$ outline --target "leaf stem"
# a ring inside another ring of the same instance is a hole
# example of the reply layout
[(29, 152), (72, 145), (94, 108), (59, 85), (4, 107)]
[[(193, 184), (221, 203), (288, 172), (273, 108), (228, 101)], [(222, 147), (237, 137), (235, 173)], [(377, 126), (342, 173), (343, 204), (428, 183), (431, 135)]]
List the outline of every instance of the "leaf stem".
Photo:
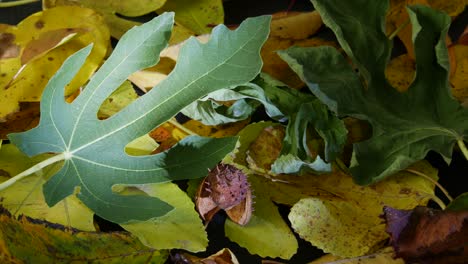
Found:
[(187, 128), (182, 125), (175, 120), (175, 118), (172, 118), (168, 120), (168, 122), (184, 132), (189, 135), (193, 135), (198, 136), (198, 134)]
[(442, 200), (436, 196), (431, 194), (429, 195), (430, 199), (431, 199), (436, 203), (437, 203), (442, 210), (445, 210), (446, 206)]
[(414, 174), (422, 177), (428, 180), (437, 186), (445, 195), (450, 202), (454, 200), (453, 199), (446, 189), (439, 183), (435, 180), (429, 176), (421, 172), (411, 169), (406, 169), (406, 171), (407, 171)]
[(464, 143), (463, 139), (461, 139), (457, 141), (457, 143), (464, 156), (467, 161), (468, 159), (468, 150), (465, 144)]
[(61, 153), (57, 155), (36, 164), (28, 169), (5, 181), (0, 184), (0, 191), (4, 190), (18, 181), (34, 173), (39, 171), (48, 166), (54, 163), (61, 161), (65, 159), (65, 153)]
[(3, 8), (17, 6), (31, 3), (40, 1), (38, 0), (17, 0), (19, 1), (5, 2), (0, 2), (0, 8)]
[(397, 29), (390, 34), (388, 38), (391, 40), (395, 37), (396, 37), (396, 35), (408, 25), (410, 24), (410, 19), (407, 19), (406, 21), (399, 26), (398, 27)]

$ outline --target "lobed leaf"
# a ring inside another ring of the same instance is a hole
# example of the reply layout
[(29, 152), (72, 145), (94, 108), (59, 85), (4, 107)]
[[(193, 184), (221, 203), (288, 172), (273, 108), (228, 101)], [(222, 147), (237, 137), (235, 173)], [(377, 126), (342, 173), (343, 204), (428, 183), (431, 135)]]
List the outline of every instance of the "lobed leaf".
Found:
[(365, 5), (359, 5), (355, 2), (347, 2), (348, 8), (343, 7), (338, 1), (313, 0), (315, 7), (321, 12), (323, 20), (335, 33), (342, 47), (358, 67), (359, 75), (355, 72), (344, 58), (335, 50), (327, 47), (311, 48), (293, 48), (279, 53), (307, 84), (312, 92), (333, 111), (340, 116), (348, 115), (369, 121), (373, 127), (373, 135), (371, 139), (354, 145), (354, 152), (350, 169), (356, 181), (361, 184), (369, 184), (382, 179), (398, 171), (423, 158), (431, 150), (437, 151), (449, 160), (456, 141), (463, 141), (468, 135), (467, 119), (468, 111), (452, 98), (448, 87), (448, 58), (445, 37), (450, 21), (448, 16), (423, 6), (413, 6), (408, 9), (414, 29), (413, 38), (416, 49), (416, 76), (407, 92), (400, 93), (388, 84), (385, 78), (385, 69), (391, 50), (391, 44), (385, 35), (383, 29), (387, 1), (365, 1)]
[(207, 171), (233, 149), (236, 138), (215, 139), (195, 137), (188, 137), (166, 152), (157, 155), (143, 156), (129, 156), (124, 150), (126, 144), (166, 121), (191, 102), (212, 91), (229, 86), (239, 85), (249, 81), (259, 72), (261, 65), (259, 51), (268, 33), (269, 17), (248, 18), (236, 31), (230, 31), (224, 26), (215, 27), (209, 42), (203, 45), (194, 39), (189, 40), (182, 49), (177, 65), (171, 74), (148, 93), (105, 121), (97, 119), (97, 112), (104, 100), (133, 72), (154, 65), (159, 59), (158, 54), (167, 44), (173, 22), (173, 13), (166, 13), (139, 27), (135, 27), (124, 35), (111, 56), (91, 80), (79, 97), (69, 105), (63, 99), (63, 88), (80, 68), (90, 51), (90, 47), (83, 49), (68, 59), (48, 84), (41, 103), (41, 120), (39, 126), (27, 132), (9, 135), (10, 140), (29, 156), (45, 152), (61, 153), (55, 159), (65, 159), (62, 169), (44, 185), (44, 194), (50, 207), (75, 192), (80, 200), (100, 216), (113, 222), (124, 223), (134, 220), (145, 220), (165, 214), (173, 208), (158, 198), (138, 196), (123, 196), (111, 192), (114, 184), (137, 184), (166, 182), (171, 180), (203, 177)]

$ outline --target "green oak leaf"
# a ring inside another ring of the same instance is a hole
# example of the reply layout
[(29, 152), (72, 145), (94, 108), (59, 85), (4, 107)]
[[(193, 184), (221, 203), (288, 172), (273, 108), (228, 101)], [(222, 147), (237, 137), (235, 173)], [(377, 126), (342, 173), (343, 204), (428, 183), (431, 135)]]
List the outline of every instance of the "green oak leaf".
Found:
[(333, 111), (340, 116), (350, 116), (369, 121), (373, 127), (373, 136), (368, 140), (354, 145), (354, 150), (350, 170), (356, 182), (360, 184), (370, 184), (396, 172), (423, 158), (431, 150), (437, 151), (449, 161), (455, 141), (462, 142), (468, 135), (468, 109), (464, 109), (450, 94), (448, 81), (449, 63), (445, 39), (451, 19), (446, 15), (424, 6), (411, 6), (408, 10), (413, 28), (413, 38), (416, 54), (416, 75), (408, 91), (401, 94), (386, 81), (384, 71), (391, 53), (391, 42), (385, 35), (384, 19), (388, 5), (387, 1), (366, 1), (358, 5), (356, 1), (320, 0), (313, 0), (314, 6), (321, 14), (324, 21), (334, 32), (344, 50), (357, 66), (357, 74), (337, 50), (328, 47), (308, 48), (292, 48), (279, 54), (307, 84), (312, 92)]
[(50, 207), (73, 193), (86, 205), (102, 218), (118, 223), (126, 223), (136, 220), (145, 220), (167, 214), (173, 207), (157, 198), (136, 195), (124, 196), (112, 192), (112, 186), (118, 184), (139, 184), (165, 182), (172, 180), (194, 178), (206, 175), (207, 169), (213, 166), (235, 147), (236, 138), (215, 139), (196, 137), (188, 137), (168, 151), (157, 155), (139, 156), (130, 156), (123, 150), (128, 143), (169, 119), (191, 102), (215, 90), (248, 82), (258, 74), (262, 64), (259, 51), (268, 34), (270, 18), (265, 16), (246, 20), (236, 31), (230, 31), (224, 25), (214, 28), (210, 41), (203, 45), (192, 37), (181, 50), (178, 63), (170, 75), (149, 92), (106, 120), (98, 120), (97, 113), (103, 101), (133, 72), (157, 64), (161, 49), (166, 48), (173, 22), (173, 13), (166, 13), (141, 26), (133, 28), (124, 35), (107, 61), (93, 77), (78, 98), (69, 105), (63, 100), (63, 89), (71, 80), (83, 63), (90, 51), (91, 46), (81, 50), (69, 58), (49, 83), (42, 96), (40, 125), (27, 132), (9, 135), (10, 140), (29, 156), (47, 152), (59, 153), (48, 163), (64, 160), (64, 166), (43, 187), (46, 201)]

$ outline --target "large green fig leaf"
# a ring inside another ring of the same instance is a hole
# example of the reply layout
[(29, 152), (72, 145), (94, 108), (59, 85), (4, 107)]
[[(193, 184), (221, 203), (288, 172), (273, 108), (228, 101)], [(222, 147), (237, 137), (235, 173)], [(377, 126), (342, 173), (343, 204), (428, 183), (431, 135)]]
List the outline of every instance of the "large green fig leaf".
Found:
[(178, 62), (172, 73), (148, 93), (108, 119), (99, 121), (97, 113), (103, 101), (133, 72), (157, 64), (161, 50), (166, 47), (173, 21), (173, 13), (166, 13), (139, 27), (135, 27), (124, 35), (108, 60), (94, 76), (79, 97), (70, 105), (63, 100), (63, 89), (71, 80), (83, 63), (90, 51), (90, 47), (81, 50), (69, 58), (48, 84), (41, 101), (41, 118), (39, 126), (27, 132), (9, 135), (10, 140), (29, 156), (47, 152), (60, 153), (48, 162), (64, 160), (63, 168), (45, 184), (43, 189), (47, 203), (51, 206), (73, 193), (98, 215), (113, 222), (124, 223), (134, 220), (145, 220), (165, 214), (173, 208), (158, 198), (133, 195), (125, 196), (114, 193), (111, 188), (116, 184), (138, 184), (164, 182), (172, 180), (201, 177), (207, 174), (207, 169), (213, 166), (235, 147), (236, 138), (214, 139), (189, 136), (167, 152), (156, 155), (140, 156), (131, 156), (124, 152), (125, 146), (134, 139), (147, 133), (173, 116), (188, 104), (208, 93), (218, 89), (248, 82), (258, 74), (262, 64), (259, 51), (269, 32), (269, 17), (248, 18), (236, 31), (230, 31), (224, 26), (215, 27), (209, 42), (201, 45), (196, 39), (190, 39), (181, 50)]
[(342, 47), (358, 68), (358, 74), (335, 49), (326, 47), (312, 48), (294, 48), (281, 52), (280, 56), (297, 72), (317, 97), (340, 116), (348, 115), (369, 121), (373, 127), (373, 136), (368, 140), (354, 145), (354, 151), (350, 169), (356, 182), (363, 184), (370, 184), (396, 172), (423, 158), (431, 150), (437, 151), (449, 161), (455, 142), (461, 144), (468, 136), (468, 109), (464, 109), (450, 94), (448, 81), (449, 61), (445, 40), (450, 21), (448, 16), (424, 6), (411, 6), (408, 10), (413, 28), (413, 39), (416, 55), (416, 75), (408, 91), (400, 93), (387, 82), (384, 71), (391, 52), (391, 42), (385, 35), (384, 22), (388, 1), (363, 1), (313, 0), (314, 5), (321, 14), (324, 21), (335, 33)]

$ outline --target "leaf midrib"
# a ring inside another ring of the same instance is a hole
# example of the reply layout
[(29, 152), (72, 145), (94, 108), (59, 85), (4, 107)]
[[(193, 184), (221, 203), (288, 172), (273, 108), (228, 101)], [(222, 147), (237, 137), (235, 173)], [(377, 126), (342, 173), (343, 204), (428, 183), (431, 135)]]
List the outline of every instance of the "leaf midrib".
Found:
[[(253, 40), (257, 35), (257, 34), (261, 29), (261, 27), (258, 27), (256, 33), (251, 35), (253, 36), (247, 40), (245, 43), (230, 56), (226, 59), (220, 63), (204, 74), (195, 79), (177, 92), (146, 112), (142, 114), (137, 118), (126, 124), (110, 132), (87, 143), (71, 151), (70, 152), (68, 147), (67, 150), (72, 154), (77, 152), (101, 140), (110, 136), (119, 131), (128, 127), (143, 118), (156, 109), (167, 103), (175, 97), (182, 93), (189, 87), (193, 84), (197, 82), (219, 68), (222, 64), (223, 65), (233, 57), (239, 52), (243, 50), (245, 46)], [(75, 129), (77, 124), (79, 119), (75, 125)], [(82, 112), (83, 114), (83, 109), (80, 115), (80, 117)], [(91, 98), (90, 99), (86, 102), (89, 102)], [(73, 133), (76, 130), (74, 129)]]
[[(109, 79), (117, 69), (119, 69), (122, 64), (126, 63), (128, 58), (137, 50), (147, 42), (147, 40), (151, 38), (153, 34), (148, 34), (148, 38), (141, 42), (141, 44), (136, 46), (135, 47), (131, 52), (127, 53), (127, 57), (126, 55), (115, 68), (114, 66), (111, 72), (100, 82), (88, 97), (88, 99), (85, 103), (81, 108), (81, 110), (77, 118), (72, 131), (68, 145), (65, 151), (69, 152), (72, 154), (80, 149), (81, 148), (75, 149), (77, 150), (70, 151), (70, 148), (73, 142), (74, 136), (75, 133), (79, 123), (80, 123), (82, 116), (85, 111), (87, 106), (92, 99), (94, 94), (96, 94), (101, 88), (103, 83)], [(158, 25), (154, 30), (153, 28), (153, 33), (158, 32), (162, 27), (166, 23), (158, 23)], [(55, 123), (52, 117), (52, 122), (54, 123), (54, 127), (55, 127)], [(60, 132), (59, 133), (62, 138), (63, 138)]]

